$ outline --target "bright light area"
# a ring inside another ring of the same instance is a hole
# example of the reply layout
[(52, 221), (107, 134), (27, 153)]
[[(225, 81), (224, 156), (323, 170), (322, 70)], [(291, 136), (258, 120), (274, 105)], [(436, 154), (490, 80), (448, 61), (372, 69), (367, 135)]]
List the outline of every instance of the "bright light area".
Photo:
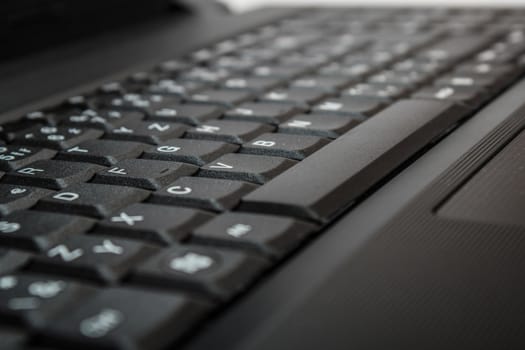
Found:
[(243, 11), (259, 7), (280, 6), (306, 6), (311, 5), (334, 6), (348, 5), (363, 6), (383, 5), (394, 6), (456, 6), (471, 6), (475, 7), (488, 6), (496, 6), (500, 7), (515, 6), (525, 7), (525, 1), (521, 0), (503, 0), (499, 1), (491, 0), (442, 0), (438, 1), (434, 0), (366, 0), (366, 2), (353, 0), (219, 0), (230, 5), (234, 10)]

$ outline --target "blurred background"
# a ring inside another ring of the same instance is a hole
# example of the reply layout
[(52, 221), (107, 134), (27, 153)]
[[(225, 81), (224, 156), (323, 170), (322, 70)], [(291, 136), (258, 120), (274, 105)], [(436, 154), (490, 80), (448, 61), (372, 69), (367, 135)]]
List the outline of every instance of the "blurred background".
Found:
[(296, 6), (315, 5), (331, 6), (344, 5), (367, 6), (373, 5), (404, 6), (412, 5), (413, 6), (521, 6), (525, 7), (525, 0), (440, 0), (374, 0), (313, 0), (220, 0), (228, 5), (232, 8), (238, 11), (244, 11), (263, 6), (287, 6), (292, 5)]

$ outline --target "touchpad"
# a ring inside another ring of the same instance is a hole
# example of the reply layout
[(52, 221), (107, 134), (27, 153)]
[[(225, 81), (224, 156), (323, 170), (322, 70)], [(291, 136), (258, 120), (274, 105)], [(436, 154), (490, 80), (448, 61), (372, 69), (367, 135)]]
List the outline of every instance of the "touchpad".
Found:
[(446, 202), (438, 211), (438, 215), (452, 218), (486, 223), (507, 224), (525, 226), (525, 132), (522, 132), (487, 164), (465, 185)]

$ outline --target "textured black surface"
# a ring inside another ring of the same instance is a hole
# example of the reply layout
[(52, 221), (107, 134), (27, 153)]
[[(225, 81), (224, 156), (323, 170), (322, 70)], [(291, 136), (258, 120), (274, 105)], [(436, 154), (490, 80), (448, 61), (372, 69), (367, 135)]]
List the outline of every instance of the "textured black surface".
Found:
[(439, 215), (454, 219), (486, 223), (517, 225), (525, 228), (525, 133), (521, 132), (508, 146), (484, 167), (448, 201), (438, 211)]

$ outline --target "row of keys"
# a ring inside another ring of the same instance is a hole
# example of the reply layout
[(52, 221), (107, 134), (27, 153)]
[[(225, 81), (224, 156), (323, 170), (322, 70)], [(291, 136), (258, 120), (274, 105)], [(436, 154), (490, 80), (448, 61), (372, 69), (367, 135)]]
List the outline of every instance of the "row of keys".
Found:
[[(130, 208), (113, 217), (113, 227), (112, 236), (103, 236), (104, 224), (97, 231), (97, 235), (69, 235), (59, 243), (52, 244), (39, 255), (30, 257), (21, 253), (1, 256), (3, 262), (9, 262), (13, 265), (26, 265), (30, 271), (41, 273), (50, 273), (87, 281), (113, 284), (131, 273), (137, 276), (137, 284), (145, 283), (140, 276), (145, 274), (156, 273), (155, 279), (160, 283), (167, 280), (182, 284), (172, 287), (186, 289), (184, 283), (193, 283), (198, 292), (214, 297), (218, 296), (225, 297), (233, 295), (240, 286), (233, 281), (244, 279), (234, 275), (244, 268), (248, 256), (258, 257), (254, 261), (261, 261), (279, 259), (294, 249), (315, 230), (314, 226), (291, 219), (250, 214), (238, 214), (228, 213), (215, 218), (202, 225), (203, 218), (197, 218), (193, 213), (192, 224), (187, 220), (184, 226), (194, 228), (190, 237), (191, 242), (198, 243), (201, 247), (184, 245), (161, 249), (156, 246), (120, 237), (126, 235), (125, 225), (131, 231), (144, 231), (142, 237), (146, 237), (148, 221), (151, 227), (151, 220), (158, 219), (166, 212), (154, 212), (155, 206)], [(166, 256), (184, 256), (188, 254), (199, 255), (209, 261), (206, 266), (180, 258), (180, 265), (174, 266), (172, 262), (166, 262)], [(202, 248), (207, 245), (229, 247), (217, 257), (218, 251)], [(243, 259), (235, 264), (235, 270), (231, 271), (232, 265), (228, 261), (230, 256)], [(220, 288), (212, 285), (218, 283), (226, 283), (224, 278), (232, 279), (231, 285), (224, 285)], [(5, 283), (0, 285), (0, 291), (8, 289)], [(167, 222), (164, 217), (163, 222), (167, 225), (173, 225), (173, 222)], [(162, 272), (172, 271), (173, 277)], [(33, 216), (33, 219), (43, 221), (44, 219)], [(239, 253), (234, 252), (231, 248), (235, 248)], [(24, 228), (20, 228), (17, 232), (22, 232)], [(204, 280), (196, 281), (201, 276)], [(119, 232), (119, 228), (125, 229)]]
[[(65, 191), (50, 195), (41, 199), (35, 207), (39, 210), (62, 213), (60, 214), (22, 210), (9, 214), (0, 221), (0, 231), (3, 235), (0, 241), (0, 246), (10, 247), (41, 252), (75, 234), (91, 231), (116, 236), (148, 241), (156, 244), (167, 245), (186, 239), (189, 232), (214, 216), (208, 212), (224, 212), (238, 205), (242, 197), (254, 190), (255, 186), (247, 183), (225, 180), (190, 178), (180, 179), (162, 190), (155, 193), (150, 197), (147, 191), (125, 187), (117, 189), (113, 186), (88, 184), (73, 186)], [(136, 203), (149, 197), (148, 203)], [(104, 219), (97, 222), (89, 218)]]
[[(93, 164), (53, 160), (38, 161), (15, 171), (5, 174), (2, 181), (14, 185), (40, 187), (55, 190), (60, 190), (72, 185), (89, 181), (96, 183), (135, 187), (150, 190), (157, 190), (171, 183), (180, 177), (196, 174), (200, 176), (252, 182), (258, 184), (262, 184), (268, 181), (296, 163), (294, 160), (272, 156), (256, 156), (249, 154), (230, 153), (217, 158), (216, 160), (201, 167), (185, 163), (159, 161), (147, 159), (129, 159), (121, 161), (108, 168)], [(311, 153), (326, 143), (313, 139), (297, 150), (275, 149), (273, 155), (284, 155), (294, 158), (304, 158), (304, 153)], [(246, 153), (263, 154), (269, 153), (265, 149), (269, 148), (279, 140), (259, 140), (252, 146), (245, 149)]]

